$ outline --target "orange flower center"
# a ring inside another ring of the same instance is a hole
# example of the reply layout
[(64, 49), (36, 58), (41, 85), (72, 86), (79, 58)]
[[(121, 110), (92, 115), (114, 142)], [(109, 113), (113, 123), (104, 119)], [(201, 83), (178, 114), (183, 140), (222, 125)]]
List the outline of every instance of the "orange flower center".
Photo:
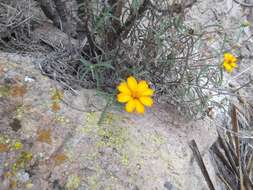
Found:
[(132, 96), (134, 99), (139, 98), (139, 94), (138, 91), (133, 91), (132, 94)]
[(229, 66), (230, 65), (232, 64), (232, 60), (229, 59), (228, 62)]

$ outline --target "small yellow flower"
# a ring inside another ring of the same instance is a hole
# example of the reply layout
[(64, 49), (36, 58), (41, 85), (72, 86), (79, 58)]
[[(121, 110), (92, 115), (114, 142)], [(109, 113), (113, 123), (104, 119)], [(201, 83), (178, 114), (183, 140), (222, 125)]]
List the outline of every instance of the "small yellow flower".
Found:
[(227, 72), (231, 73), (233, 70), (233, 69), (237, 67), (237, 58), (233, 55), (230, 53), (225, 53), (224, 56), (223, 66)]
[(122, 103), (126, 103), (125, 108), (126, 111), (130, 113), (131, 112), (135, 111), (140, 114), (144, 114), (145, 110), (144, 106), (151, 107), (153, 104), (153, 99), (150, 97), (154, 94), (154, 90), (150, 89), (146, 81), (142, 80), (138, 82), (137, 81), (133, 76), (127, 77), (127, 81), (121, 82), (118, 86), (119, 93), (117, 97), (118, 102)]

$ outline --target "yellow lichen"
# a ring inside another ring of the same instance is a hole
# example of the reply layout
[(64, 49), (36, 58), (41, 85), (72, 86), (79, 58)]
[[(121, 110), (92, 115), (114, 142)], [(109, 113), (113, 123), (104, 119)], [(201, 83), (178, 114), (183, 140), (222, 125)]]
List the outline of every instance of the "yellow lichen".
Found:
[(31, 161), (33, 156), (32, 155), (30, 152), (22, 151), (20, 155), (16, 161), (12, 166), (12, 171), (14, 172), (18, 170), (18, 169), (25, 168), (30, 161)]
[(34, 184), (33, 184), (29, 182), (29, 183), (26, 184), (26, 188), (28, 189), (32, 189), (34, 186)]
[(84, 117), (85, 121), (84, 126), (82, 126), (78, 127), (78, 131), (79, 131), (86, 134), (93, 132), (95, 132), (99, 127), (97, 123), (98, 123), (99, 114), (96, 112), (88, 112), (90, 113), (86, 113)]
[(97, 190), (98, 189), (97, 186), (97, 176), (90, 176), (92, 177), (88, 177), (88, 183), (90, 187), (91, 190)]
[(71, 121), (67, 118), (63, 116), (57, 115), (55, 117), (56, 121), (62, 124), (66, 124), (70, 122)]
[(16, 141), (13, 146), (14, 149), (17, 150), (22, 149), (23, 148), (23, 144), (19, 141)]
[(121, 159), (123, 165), (126, 166), (130, 165), (129, 164), (129, 159), (128, 155), (124, 154), (122, 157), (122, 161)]
[(51, 99), (51, 100), (55, 102), (56, 100), (56, 102), (60, 101), (63, 97), (64, 95), (63, 91), (61, 91), (57, 89), (56, 89), (52, 92)]
[(107, 125), (109, 126), (102, 127), (99, 129), (97, 133), (100, 138), (100, 142), (99, 140), (97, 144), (99, 146), (104, 146), (114, 148), (119, 150), (123, 148), (125, 144), (127, 137), (127, 129), (119, 126), (111, 125)]
[(10, 95), (10, 88), (11, 90), (10, 86), (4, 85), (5, 86), (1, 85), (0, 86), (0, 97), (5, 97)]
[(152, 134), (151, 133), (150, 138), (153, 142), (154, 143), (157, 145), (161, 145), (165, 143), (166, 141), (166, 140), (161, 134), (155, 133), (156, 134)]
[(79, 176), (75, 174), (73, 174), (69, 176), (67, 181), (66, 188), (69, 190), (74, 190), (78, 189), (79, 185), (80, 187), (80, 181), (81, 183)]

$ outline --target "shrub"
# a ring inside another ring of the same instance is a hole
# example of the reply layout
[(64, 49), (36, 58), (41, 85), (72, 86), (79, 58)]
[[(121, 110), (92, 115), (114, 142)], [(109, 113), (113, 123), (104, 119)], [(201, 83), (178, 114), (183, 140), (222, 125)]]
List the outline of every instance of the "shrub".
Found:
[[(230, 92), (230, 90), (223, 86), (223, 57), (225, 52), (232, 53), (236, 58), (236, 52), (231, 47), (232, 42), (236, 40), (232, 38), (225, 28), (219, 24), (206, 25), (198, 29), (191, 27), (184, 22), (184, 11), (195, 3), (188, 4), (184, 3), (180, 4), (174, 3), (170, 4), (164, 0), (155, 1), (149, 0), (134, 0), (130, 1), (116, 0), (91, 0), (87, 1), (81, 0), (64, 1), (60, 0), (37, 0), (41, 9), (47, 17), (59, 29), (68, 36), (70, 42), (67, 46), (62, 43), (62, 47), (58, 47), (51, 42), (42, 41), (55, 50), (40, 65), (43, 73), (61, 82), (70, 89), (79, 86), (87, 88), (94, 88), (115, 96), (117, 85), (128, 77), (133, 76), (139, 80), (149, 81), (150, 87), (155, 90), (155, 98), (158, 102), (176, 105), (180, 112), (195, 118), (203, 117), (208, 107), (218, 104), (213, 97)], [(246, 24), (242, 24), (233, 29), (239, 36)], [(216, 43), (215, 47), (209, 44), (213, 39)], [(29, 1), (24, 0), (24, 4)], [(227, 69), (229, 64), (225, 64)]]

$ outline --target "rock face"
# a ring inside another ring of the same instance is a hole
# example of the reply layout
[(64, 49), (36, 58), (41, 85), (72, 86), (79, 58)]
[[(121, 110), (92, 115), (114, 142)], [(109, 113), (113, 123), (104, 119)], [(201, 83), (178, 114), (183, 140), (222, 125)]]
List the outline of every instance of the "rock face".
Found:
[[(159, 190), (163, 189), (168, 190), (177, 189), (188, 190), (192, 189), (196, 190), (207, 189), (206, 184), (188, 146), (190, 140), (195, 139), (203, 156), (213, 180), (215, 182), (214, 176), (208, 153), (208, 149), (216, 139), (216, 131), (212, 124), (206, 121), (191, 122), (183, 119), (169, 107), (161, 105), (156, 105), (142, 116), (125, 113), (121, 107), (113, 105), (104, 110), (108, 99), (94, 90), (84, 90), (76, 91), (76, 95), (68, 91), (61, 90), (58, 83), (41, 75), (35, 67), (39, 60), (26, 57), (15, 59), (16, 56), (0, 53), (0, 62), (1, 79), (0, 88), (0, 144), (7, 149), (0, 148), (0, 153), (1, 167), (4, 183), (0, 185), (0, 189), (7, 189), (11, 184), (18, 189), (59, 189), (64, 188), (68, 189), (115, 190), (143, 190)], [(22, 143), (21, 147), (17, 142)]]

